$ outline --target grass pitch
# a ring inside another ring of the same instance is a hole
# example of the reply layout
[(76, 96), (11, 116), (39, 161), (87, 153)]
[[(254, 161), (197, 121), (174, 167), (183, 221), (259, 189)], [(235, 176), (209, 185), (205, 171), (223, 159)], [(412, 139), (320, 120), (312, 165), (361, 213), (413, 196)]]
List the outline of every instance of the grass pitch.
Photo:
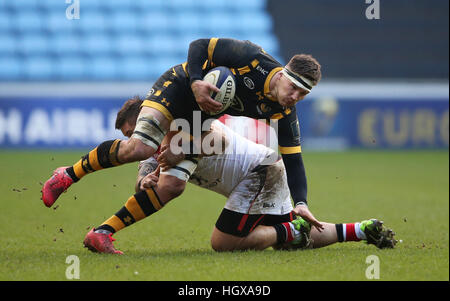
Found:
[(368, 280), (365, 275), (369, 265), (365, 259), (370, 255), (377, 255), (380, 261), (380, 281), (401, 280), (449, 280), (449, 151), (386, 152), (356, 151), (337, 153), (304, 153), (304, 159), (308, 176), (310, 208), (318, 219), (330, 222), (352, 222), (374, 217), (381, 219), (397, 233), (397, 238), (404, 241), (392, 250), (380, 250), (362, 243), (341, 243), (320, 249), (294, 252), (269, 250), (228, 253), (215, 253), (210, 246), (210, 234), (225, 202), (224, 197), (189, 184), (184, 194), (170, 203), (161, 211), (117, 233), (115, 247), (124, 252), (124, 257), (91, 253), (82, 246), (83, 238), (92, 226), (97, 226), (116, 212), (133, 193), (137, 164), (131, 164), (89, 175), (73, 186), (57, 201), (55, 209), (46, 208), (40, 199), (40, 189), (55, 167), (73, 164), (84, 152), (22, 152), (0, 151), (0, 218), (2, 222), (0, 229), (0, 280), (66, 280), (66, 269), (70, 266), (65, 259), (70, 255), (77, 255), (80, 261), (80, 280), (179, 280), (183, 281), (212, 280), (278, 281), (309, 280)]

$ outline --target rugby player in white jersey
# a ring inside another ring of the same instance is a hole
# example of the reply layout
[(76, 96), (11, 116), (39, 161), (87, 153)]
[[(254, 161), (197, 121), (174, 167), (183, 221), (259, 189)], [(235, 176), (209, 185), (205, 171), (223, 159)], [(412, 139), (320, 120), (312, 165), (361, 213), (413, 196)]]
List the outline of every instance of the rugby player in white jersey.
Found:
[[(112, 234), (150, 215), (144, 199), (137, 195), (143, 192), (147, 194), (152, 206), (162, 208), (167, 202), (181, 194), (185, 188), (187, 181), (204, 188), (214, 191), (227, 197), (227, 201), (217, 221), (211, 237), (212, 248), (217, 251), (248, 250), (246, 249), (262, 250), (269, 247), (290, 249), (295, 248), (319, 248), (338, 242), (363, 240), (380, 248), (394, 247), (393, 231), (383, 228), (382, 222), (374, 219), (348, 224), (339, 224), (323, 223), (316, 220), (302, 204), (293, 209), (283, 161), (279, 159), (271, 161), (267, 158), (279, 156), (270, 148), (253, 142), (239, 135), (218, 121), (214, 121), (212, 125), (213, 132), (224, 138), (225, 146), (222, 154), (193, 158), (182, 154), (176, 155), (172, 153), (168, 143), (175, 133), (166, 137), (160, 152), (140, 163), (136, 187), (137, 194), (129, 199), (124, 207), (98, 227), (91, 230), (86, 236), (84, 243), (91, 251), (106, 253), (123, 253), (114, 248)], [(115, 125), (128, 137), (133, 132), (138, 110), (134, 110), (136, 114), (126, 115), (126, 121)], [(151, 192), (157, 186), (158, 196), (164, 195), (164, 200), (158, 199), (158, 204)], [(135, 107), (139, 107), (139, 100), (134, 99)], [(305, 219), (298, 217), (301, 212)]]

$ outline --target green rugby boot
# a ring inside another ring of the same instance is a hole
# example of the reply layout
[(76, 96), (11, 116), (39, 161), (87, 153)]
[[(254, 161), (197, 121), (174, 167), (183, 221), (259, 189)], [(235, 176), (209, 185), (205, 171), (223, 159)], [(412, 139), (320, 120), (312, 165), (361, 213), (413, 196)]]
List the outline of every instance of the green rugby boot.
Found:
[(310, 223), (298, 216), (297, 217), (297, 218), (291, 222), (296, 230), (299, 231), (295, 237), (290, 243), (292, 249), (306, 249), (312, 247), (313, 240), (312, 240), (310, 235), (311, 227)]
[(390, 229), (384, 227), (383, 222), (376, 219), (372, 219), (368, 220), (360, 222), (360, 229), (365, 233), (366, 237), (366, 244), (374, 244), (376, 247), (381, 249), (386, 248), (394, 248), (397, 242), (394, 238), (395, 233)]

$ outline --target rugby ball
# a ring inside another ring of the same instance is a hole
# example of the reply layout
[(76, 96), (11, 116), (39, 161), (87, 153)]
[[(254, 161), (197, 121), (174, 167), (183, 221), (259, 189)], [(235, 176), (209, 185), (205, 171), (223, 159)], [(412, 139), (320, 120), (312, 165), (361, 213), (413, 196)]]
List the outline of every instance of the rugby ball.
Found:
[(206, 112), (207, 114), (212, 115), (216, 115), (221, 113), (227, 109), (231, 105), (235, 95), (236, 85), (235, 79), (233, 74), (229, 68), (223, 67), (217, 67), (212, 69), (204, 76), (203, 80), (208, 82), (216, 86), (221, 91), (217, 92), (211, 92), (211, 97), (222, 104), (222, 109), (218, 111), (214, 112)]

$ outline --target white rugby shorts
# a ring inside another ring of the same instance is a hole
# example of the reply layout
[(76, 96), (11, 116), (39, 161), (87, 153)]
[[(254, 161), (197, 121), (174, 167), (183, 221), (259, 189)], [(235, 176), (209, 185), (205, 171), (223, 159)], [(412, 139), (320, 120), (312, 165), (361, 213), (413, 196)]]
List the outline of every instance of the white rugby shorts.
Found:
[(249, 174), (234, 188), (226, 202), (224, 208), (233, 211), (245, 214), (262, 214), (281, 215), (289, 213), (293, 210), (292, 202), (290, 196), (290, 191), (287, 182), (287, 178), (285, 168), (282, 160), (278, 160), (277, 162), (271, 165), (261, 165), (256, 168)]

